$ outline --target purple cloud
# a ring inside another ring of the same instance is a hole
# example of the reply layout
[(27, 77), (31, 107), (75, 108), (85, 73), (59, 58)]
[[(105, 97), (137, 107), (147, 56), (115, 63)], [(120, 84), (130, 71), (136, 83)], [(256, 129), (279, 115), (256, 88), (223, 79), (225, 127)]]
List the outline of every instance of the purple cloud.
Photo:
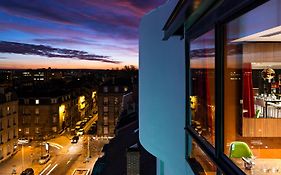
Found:
[(38, 39), (34, 39), (32, 40), (38, 43), (45, 43), (54, 45), (56, 44), (60, 44), (75, 45), (92, 45), (93, 43), (85, 41), (73, 39), (61, 38), (54, 38), (44, 39), (36, 38)]
[(32, 1), (28, 0), (2, 0), (0, 3), (0, 10), (12, 15), (14, 15), (28, 19), (51, 22), (59, 24), (85, 28), (116, 38), (137, 39), (137, 30), (140, 19), (145, 13), (163, 3), (166, 0), (157, 0), (151, 1), (135, 0), (103, 1), (75, 0), (76, 1), (64, 0), (59, 1), (55, 0)]
[(14, 42), (0, 41), (0, 53), (9, 53), (27, 55), (35, 55), (47, 57), (52, 58), (67, 58), (84, 60), (95, 61), (110, 63), (114, 63), (117, 64), (121, 62), (117, 61), (111, 60), (109, 56), (98, 55), (94, 54), (89, 54), (88, 52), (76, 50), (66, 49), (56, 48), (48, 46), (43, 45), (39, 45), (20, 43)]

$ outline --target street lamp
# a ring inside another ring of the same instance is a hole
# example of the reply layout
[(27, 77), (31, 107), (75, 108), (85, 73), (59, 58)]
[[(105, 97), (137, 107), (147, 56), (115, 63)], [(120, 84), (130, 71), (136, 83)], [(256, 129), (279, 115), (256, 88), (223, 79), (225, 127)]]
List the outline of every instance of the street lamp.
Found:
[(91, 158), (90, 149), (90, 142), (89, 144), (90, 139), (90, 135), (88, 135), (88, 158)]
[(22, 171), (24, 171), (24, 147), (22, 143)]

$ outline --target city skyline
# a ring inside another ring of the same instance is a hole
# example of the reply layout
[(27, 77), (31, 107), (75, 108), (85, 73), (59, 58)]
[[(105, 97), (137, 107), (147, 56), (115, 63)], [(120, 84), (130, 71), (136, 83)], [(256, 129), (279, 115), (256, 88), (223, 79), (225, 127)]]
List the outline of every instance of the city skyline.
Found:
[(5, 1), (0, 1), (0, 69), (11, 69), (46, 68), (50, 67), (60, 69), (60, 68), (79, 69), (102, 69), (121, 68), (127, 65), (133, 65), (138, 67), (138, 27), (141, 17), (146, 13), (165, 2), (165, 0), (143, 1), (105, 1), (89, 1), (85, 0), (73, 1), (36, 1), (36, 3), (31, 3), (28, 1)]

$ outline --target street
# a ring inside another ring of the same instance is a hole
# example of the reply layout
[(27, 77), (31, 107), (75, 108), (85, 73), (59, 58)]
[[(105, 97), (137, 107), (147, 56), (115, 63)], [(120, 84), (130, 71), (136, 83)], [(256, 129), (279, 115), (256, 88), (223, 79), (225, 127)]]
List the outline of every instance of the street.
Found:
[[(104, 140), (100, 139), (98, 140), (92, 135), (86, 135), (80, 136), (78, 143), (71, 143), (70, 139), (73, 137), (70, 133), (66, 132), (61, 135), (53, 139), (44, 141), (50, 145), (49, 150), (51, 157), (49, 161), (45, 164), (41, 165), (38, 162), (40, 156), (47, 153), (45, 146), (40, 142), (35, 141), (25, 145), (19, 145), (19, 151), (13, 156), (0, 164), (0, 175), (11, 175), (14, 168), (19, 175), (24, 169), (29, 168), (33, 168), (36, 175), (71, 175), (75, 169), (79, 168), (82, 169), (88, 169), (91, 171), (96, 161), (101, 154), (101, 151), (104, 145), (109, 142), (105, 138)], [(86, 124), (84, 128), (85, 132), (89, 129), (94, 120), (94, 119)]]

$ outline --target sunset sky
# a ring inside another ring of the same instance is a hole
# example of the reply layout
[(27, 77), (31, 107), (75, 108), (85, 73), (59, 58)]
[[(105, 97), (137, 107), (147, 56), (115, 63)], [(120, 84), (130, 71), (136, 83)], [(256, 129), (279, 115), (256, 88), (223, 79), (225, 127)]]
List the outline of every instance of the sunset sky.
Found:
[(167, 1), (165, 0), (39, 0), (0, 0), (0, 68), (46, 68), (50, 67), (55, 68), (75, 68), (104, 69), (119, 68), (125, 65), (134, 65), (138, 67), (138, 27), (141, 17), (146, 13)]

